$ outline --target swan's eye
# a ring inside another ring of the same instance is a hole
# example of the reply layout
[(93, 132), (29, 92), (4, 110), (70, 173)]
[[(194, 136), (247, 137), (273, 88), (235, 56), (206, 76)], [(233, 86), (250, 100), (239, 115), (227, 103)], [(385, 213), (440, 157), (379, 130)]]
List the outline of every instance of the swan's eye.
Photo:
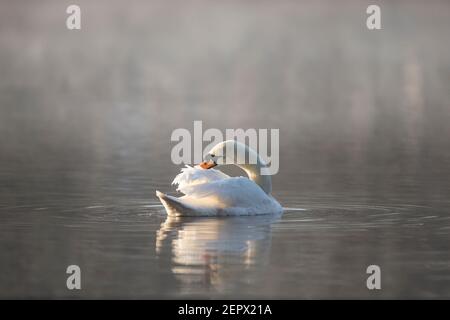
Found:
[(210, 154), (210, 155), (213, 159), (215, 156), (214, 154)]

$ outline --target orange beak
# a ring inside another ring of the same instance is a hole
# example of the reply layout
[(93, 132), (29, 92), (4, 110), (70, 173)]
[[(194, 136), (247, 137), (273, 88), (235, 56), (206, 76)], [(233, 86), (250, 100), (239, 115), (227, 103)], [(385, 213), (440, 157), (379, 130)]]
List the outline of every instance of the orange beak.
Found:
[(207, 161), (205, 161), (201, 163), (200, 162), (200, 167), (204, 169), (210, 169), (218, 165), (215, 162), (211, 160)]

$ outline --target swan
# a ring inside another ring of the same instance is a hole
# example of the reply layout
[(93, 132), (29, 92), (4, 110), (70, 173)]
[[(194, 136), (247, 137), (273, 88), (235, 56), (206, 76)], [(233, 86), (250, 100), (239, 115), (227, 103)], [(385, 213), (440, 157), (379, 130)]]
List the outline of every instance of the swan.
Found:
[[(255, 151), (246, 145), (235, 140), (227, 140), (214, 146), (205, 157), (205, 161), (193, 167), (186, 165), (172, 182), (184, 196), (178, 198), (163, 193), (157, 190), (156, 194), (165, 208), (169, 216), (239, 216), (248, 215), (279, 214), (283, 213), (283, 207), (271, 196), (272, 187), (270, 175), (261, 175), (261, 169), (267, 165)], [(246, 172), (249, 177), (231, 177), (220, 171), (212, 168), (223, 164), (233, 164), (238, 166)], [(246, 154), (248, 159), (255, 159), (254, 164), (246, 163)], [(236, 150), (237, 152), (227, 152), (227, 150)]]

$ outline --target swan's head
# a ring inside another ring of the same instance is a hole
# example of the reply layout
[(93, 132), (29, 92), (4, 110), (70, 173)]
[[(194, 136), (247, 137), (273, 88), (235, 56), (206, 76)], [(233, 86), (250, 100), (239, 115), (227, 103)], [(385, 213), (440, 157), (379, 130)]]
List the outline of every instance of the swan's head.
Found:
[(204, 169), (209, 169), (214, 167), (218, 165), (230, 164), (234, 164), (239, 166), (254, 165), (262, 165), (262, 162), (257, 153), (252, 149), (246, 145), (235, 140), (228, 140), (223, 142), (222, 142), (213, 147), (205, 157), (205, 161), (204, 161), (199, 165)]
[(271, 190), (271, 179), (269, 175), (261, 175), (262, 168), (267, 167), (265, 163), (254, 150), (246, 145), (235, 140), (229, 140), (222, 142), (213, 147), (205, 157), (205, 160), (199, 166), (204, 169), (209, 169), (219, 165), (232, 164), (239, 166), (246, 172), (250, 179), (259, 185), (266, 193), (270, 194)]

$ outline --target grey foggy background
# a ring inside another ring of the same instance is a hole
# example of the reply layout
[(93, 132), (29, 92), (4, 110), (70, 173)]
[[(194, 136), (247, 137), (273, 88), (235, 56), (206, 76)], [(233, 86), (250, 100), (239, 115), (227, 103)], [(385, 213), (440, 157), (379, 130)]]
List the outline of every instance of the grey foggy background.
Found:
[[(90, 297), (172, 297), (180, 285), (169, 272), (160, 274), (154, 264), (154, 231), (164, 219), (162, 213), (154, 220), (127, 221), (147, 210), (136, 206), (155, 202), (154, 189), (174, 193), (170, 183), (180, 168), (170, 162), (170, 133), (177, 128), (193, 129), (193, 120), (202, 120), (205, 128), (280, 128), (280, 171), (273, 179), (275, 197), (286, 207), (329, 208), (352, 205), (369, 206), (426, 206), (432, 213), (411, 213), (415, 218), (432, 217), (401, 240), (395, 238), (409, 222), (407, 213), (387, 227), (380, 226), (371, 237), (359, 233), (346, 238), (345, 251), (355, 241), (362, 244), (354, 256), (361, 256), (355, 274), (380, 254), (387, 262), (387, 269), (397, 276), (383, 297), (450, 297), (448, 252), (450, 171), (450, 3), (446, 1), (90, 1), (75, 1), (82, 8), (82, 29), (76, 32), (65, 29), (66, 8), (73, 1), (1, 1), (0, 6), (0, 221), (0, 297), (63, 297), (71, 294), (64, 287), (66, 265), (80, 260), (89, 279), (98, 279), (98, 286), (81, 294)], [(254, 297), (271, 288), (272, 297), (371, 297), (365, 287), (332, 283), (339, 273), (352, 268), (344, 264), (351, 253), (340, 253), (331, 241), (319, 245), (328, 256), (319, 262), (329, 273), (313, 275), (312, 279), (329, 279), (326, 285), (314, 281), (291, 287), (274, 266), (263, 291), (239, 286), (218, 293), (222, 298), (236, 291), (245, 297)], [(370, 31), (365, 27), (367, 5), (380, 4), (382, 12), (382, 30)], [(290, 258), (302, 239), (282, 244), (272, 260), (283, 252)], [(138, 229), (149, 236), (138, 247), (128, 232)], [(112, 245), (118, 256), (96, 257), (98, 252), (107, 252)], [(109, 208), (107, 212), (89, 212), (97, 206)], [(119, 275), (128, 285), (110, 282)], [(332, 224), (335, 217), (323, 212), (324, 219)], [(201, 288), (193, 293), (201, 296), (211, 291)], [(142, 263), (140, 248), (150, 256)], [(414, 267), (408, 274), (405, 259)], [(143, 274), (149, 270), (157, 270), (150, 276)], [(276, 246), (277, 233), (271, 243)], [(145, 286), (142, 279), (152, 281)]]

